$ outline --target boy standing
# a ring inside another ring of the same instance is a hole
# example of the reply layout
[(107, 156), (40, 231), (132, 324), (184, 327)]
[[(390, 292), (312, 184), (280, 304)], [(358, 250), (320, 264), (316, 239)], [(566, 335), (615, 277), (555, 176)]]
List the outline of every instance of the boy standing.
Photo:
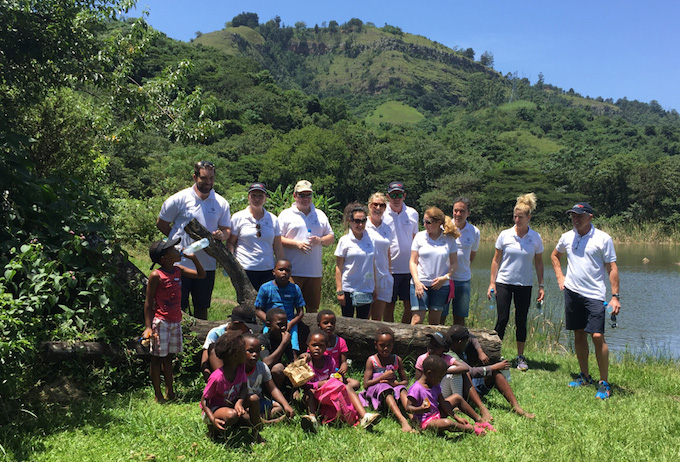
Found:
[(276, 262), (273, 272), (275, 279), (264, 284), (260, 287), (255, 303), (256, 315), (263, 323), (266, 323), (266, 312), (274, 307), (283, 309), (286, 313), (287, 317), (287, 330), (291, 335), (291, 345), (296, 355), (300, 351), (297, 325), (303, 315), (303, 309), (305, 306), (305, 301), (298, 285), (290, 282), (291, 270), (291, 263), (287, 260), (282, 259)]
[[(181, 239), (177, 238), (172, 240), (162, 240), (154, 242), (149, 249), (149, 255), (152, 262), (151, 269), (156, 264), (160, 264), (160, 268), (151, 272), (148, 281), (144, 308), (145, 330), (142, 337), (150, 340), (150, 352), (152, 356), (150, 367), (150, 373), (155, 395), (155, 400), (161, 404), (174, 398), (172, 362), (175, 354), (182, 351), (181, 310), (181, 278), (201, 279), (205, 277), (205, 271), (197, 257), (193, 254), (183, 255), (193, 262), (196, 269), (191, 269), (177, 264), (183, 257), (175, 247)], [(160, 385), (161, 366), (165, 377), (166, 395), (164, 398)]]

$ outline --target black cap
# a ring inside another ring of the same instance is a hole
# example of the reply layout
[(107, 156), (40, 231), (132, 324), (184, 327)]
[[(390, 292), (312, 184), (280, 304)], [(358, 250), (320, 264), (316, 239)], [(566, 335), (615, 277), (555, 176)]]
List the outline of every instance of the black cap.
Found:
[(261, 327), (257, 324), (257, 320), (255, 315), (255, 311), (251, 308), (243, 305), (239, 305), (234, 308), (230, 317), (233, 322), (240, 322), (244, 323), (247, 327), (253, 331), (261, 331)]
[(575, 213), (580, 214), (587, 213), (591, 215), (594, 213), (592, 207), (586, 202), (580, 202), (576, 204), (573, 207), (565, 212), (568, 214)]
[(162, 240), (157, 241), (152, 244), (149, 249), (149, 255), (152, 262), (151, 268), (153, 268), (153, 264), (160, 264), (160, 260), (167, 250), (168, 249), (175, 246), (180, 242), (180, 238), (176, 238), (170, 240), (166, 238)]
[(436, 341), (439, 345), (446, 347), (450, 346), (450, 338), (447, 333), (439, 332), (433, 332), (435, 333), (427, 334), (427, 337), (429, 337)]
[(447, 333), (452, 341), (460, 340), (462, 339), (466, 339), (470, 337), (469, 331), (467, 327), (458, 325), (453, 325), (448, 329)]
[(405, 192), (405, 188), (402, 181), (391, 181), (393, 182), (389, 183), (387, 192), (388, 194), (394, 191), (398, 191)]
[(265, 184), (260, 182), (253, 182), (255, 183), (251, 183), (248, 189), (248, 193), (255, 190), (264, 192), (266, 195), (267, 191)]

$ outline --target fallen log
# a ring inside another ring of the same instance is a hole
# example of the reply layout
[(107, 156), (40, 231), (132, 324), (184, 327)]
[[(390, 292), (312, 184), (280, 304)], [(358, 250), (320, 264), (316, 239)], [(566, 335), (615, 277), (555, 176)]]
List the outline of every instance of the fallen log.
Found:
[[(388, 325), (395, 333), (395, 344), (393, 352), (406, 360), (413, 360), (426, 351), (429, 340), (426, 334), (440, 331), (445, 332), (449, 327), (422, 325), (413, 326), (397, 323), (390, 323), (342, 317), (338, 316), (335, 332), (348, 343), (348, 357), (357, 362), (355, 366), (360, 369), (367, 357), (375, 353), (374, 338), (376, 330), (380, 325)], [(97, 362), (106, 357), (117, 361), (124, 356), (124, 349), (99, 342), (44, 342), (41, 347), (46, 361), (55, 362), (77, 359), (87, 363)], [(493, 363), (500, 360), (501, 341), (495, 331), (482, 329), (470, 329), (478, 339), (482, 348)], [(219, 326), (224, 321), (205, 321), (185, 315), (184, 328), (195, 335), (202, 344), (210, 329)], [(317, 327), (316, 313), (304, 314), (299, 326), (299, 334), (301, 345), (304, 351), (308, 334)], [(149, 351), (134, 340), (127, 343), (126, 347), (134, 351), (137, 356), (147, 356)], [(469, 362), (474, 365), (479, 363), (476, 352), (469, 348), (468, 353)]]

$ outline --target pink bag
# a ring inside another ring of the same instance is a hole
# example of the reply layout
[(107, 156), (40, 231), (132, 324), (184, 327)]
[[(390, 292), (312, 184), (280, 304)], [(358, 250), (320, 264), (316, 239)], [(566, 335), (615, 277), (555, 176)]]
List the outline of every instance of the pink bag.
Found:
[(448, 303), (453, 299), (455, 299), (455, 285), (453, 280), (449, 280), (449, 292), (447, 302)]
[(358, 421), (358, 414), (351, 404), (346, 386), (343, 382), (335, 378), (330, 378), (322, 387), (316, 390), (314, 394), (319, 402), (319, 413), (323, 418), (324, 423), (331, 422), (337, 418), (351, 425), (355, 425)]

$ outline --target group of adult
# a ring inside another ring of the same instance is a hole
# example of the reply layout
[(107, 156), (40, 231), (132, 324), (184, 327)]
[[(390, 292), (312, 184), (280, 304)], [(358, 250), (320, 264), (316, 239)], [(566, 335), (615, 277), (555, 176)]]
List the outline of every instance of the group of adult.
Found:
[[(395, 302), (403, 300), (402, 323), (420, 324), (427, 315), (430, 324), (444, 324), (451, 308), (454, 324), (464, 325), (469, 312), (471, 268), (481, 241), (479, 229), (467, 221), (471, 207), (470, 199), (462, 197), (454, 199), (451, 219), (436, 207), (429, 207), (423, 214), (423, 231), (419, 230), (419, 212), (405, 204), (406, 190), (402, 182), (392, 181), (385, 192), (376, 192), (369, 197), (368, 206), (355, 202), (347, 205), (343, 214), (347, 233), (340, 238), (335, 251), (336, 261), (335, 277), (337, 296), (343, 316), (394, 322)], [(157, 221), (158, 228), (170, 238), (180, 237), (182, 246), (190, 245), (191, 239), (184, 231), (184, 226), (194, 217), (210, 231), (216, 240), (224, 241), (243, 267), (256, 290), (273, 277), (272, 271), (277, 260), (284, 258), (291, 262), (292, 279), (301, 289), (308, 312), (317, 312), (320, 304), (322, 284), (322, 247), (335, 243), (333, 230), (325, 213), (314, 207), (312, 184), (304, 179), (296, 183), (293, 194), (294, 203), (277, 217), (264, 209), (268, 191), (263, 183), (252, 183), (248, 190), (248, 207), (231, 216), (228, 202), (214, 191), (215, 167), (211, 162), (198, 162), (194, 167), (194, 185), (165, 200)], [(566, 328), (575, 332), (575, 344), (581, 370), (580, 381), (589, 382), (587, 334), (592, 336), (602, 381), (607, 381), (608, 351), (604, 336), (606, 281), (608, 275), (613, 295), (609, 303), (615, 315), (620, 309), (616, 257), (611, 237), (592, 226), (593, 210), (588, 203), (579, 203), (567, 211), (574, 228), (562, 236), (551, 256), (560, 289), (565, 291)], [(545, 297), (542, 253), (544, 249), (541, 236), (530, 227), (531, 216), (536, 207), (536, 196), (532, 193), (519, 197), (513, 211), (514, 226), (501, 232), (496, 241), (487, 296), (497, 300), (497, 320), (495, 329), (503, 339), (514, 299), (517, 348), (517, 368), (528, 370), (524, 350), (527, 334), (527, 313), (532, 300), (533, 272), (535, 268), (538, 284), (538, 303)], [(195, 317), (206, 319), (215, 277), (216, 261), (200, 250), (197, 254), (208, 275), (204, 280), (182, 280), (182, 309), (187, 312), (191, 295)], [(560, 258), (566, 252), (568, 263), (566, 277), (562, 271)], [(181, 264), (192, 267), (191, 261), (184, 259)]]

